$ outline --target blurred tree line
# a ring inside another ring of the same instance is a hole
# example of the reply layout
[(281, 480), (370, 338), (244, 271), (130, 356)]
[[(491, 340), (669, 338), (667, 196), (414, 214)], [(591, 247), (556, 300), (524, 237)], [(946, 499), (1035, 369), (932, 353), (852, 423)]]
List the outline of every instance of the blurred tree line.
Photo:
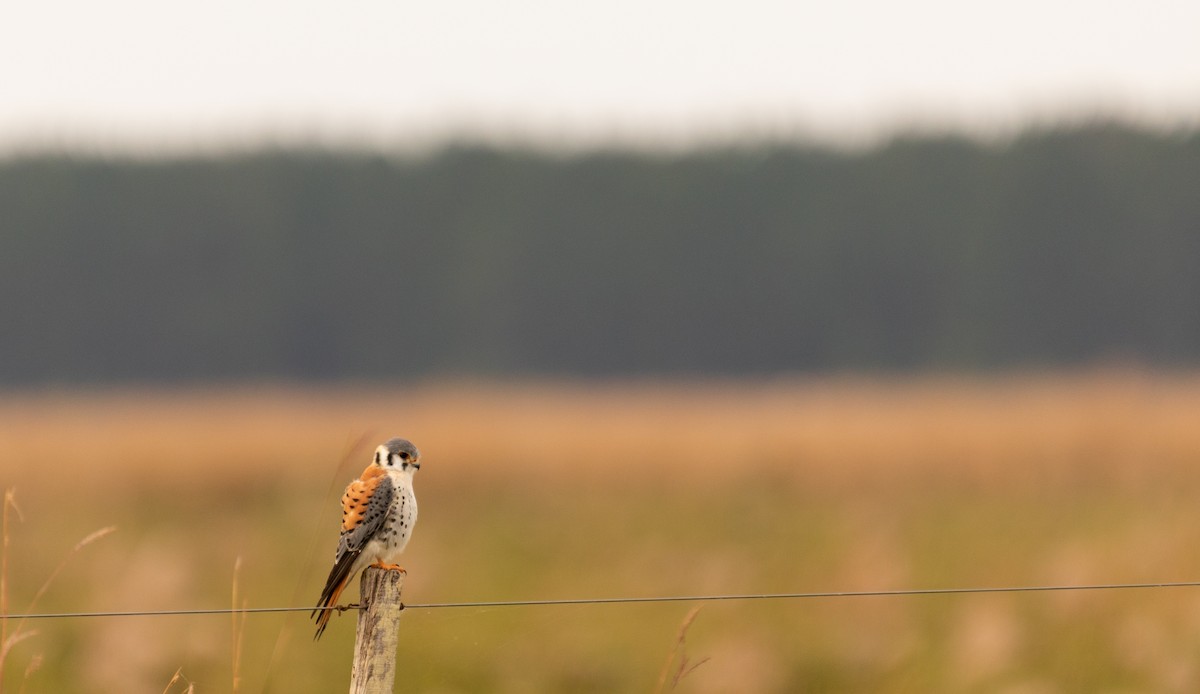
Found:
[(1116, 356), (1158, 364), (1196, 364), (1200, 354), (1200, 133), (1151, 133), (1111, 124), (1030, 132), (1000, 146), (947, 137), (903, 138), (861, 153), (787, 144), (703, 150), (673, 156), (611, 151), (567, 156), (461, 145), (419, 158), (321, 152), (275, 152), (151, 161), (52, 156), (0, 161), (0, 384), (221, 379), (353, 379), (459, 375), (759, 374), (794, 370), (984, 368), (1012, 365), (1063, 365)]

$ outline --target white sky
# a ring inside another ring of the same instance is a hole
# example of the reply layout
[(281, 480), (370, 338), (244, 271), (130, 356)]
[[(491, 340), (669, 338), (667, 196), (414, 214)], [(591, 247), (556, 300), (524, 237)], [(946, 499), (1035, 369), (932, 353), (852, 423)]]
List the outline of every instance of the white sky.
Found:
[(419, 3), (392, 1), (224, 0), (188, 4), (171, 0), (1, 0), (0, 5), (0, 151), (25, 150), (44, 146), (156, 151), (313, 140), (362, 146), (413, 147), (456, 134), (583, 146), (613, 142), (675, 146), (706, 138), (797, 135), (860, 143), (901, 128), (958, 129), (1001, 136), (1024, 123), (1105, 113), (1168, 127), (1200, 124), (1200, 1), (967, 0), (826, 0), (819, 2), (664, 0), (441, 0)]

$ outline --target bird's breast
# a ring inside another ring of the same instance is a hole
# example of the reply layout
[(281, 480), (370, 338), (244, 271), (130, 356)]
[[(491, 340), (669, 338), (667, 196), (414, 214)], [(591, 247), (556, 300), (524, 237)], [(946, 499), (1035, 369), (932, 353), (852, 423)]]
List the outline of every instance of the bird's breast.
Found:
[(405, 480), (395, 480), (395, 496), (390, 507), (380, 540), (384, 546), (384, 553), (394, 556), (402, 552), (410, 537), (417, 517), (417, 504), (411, 485)]

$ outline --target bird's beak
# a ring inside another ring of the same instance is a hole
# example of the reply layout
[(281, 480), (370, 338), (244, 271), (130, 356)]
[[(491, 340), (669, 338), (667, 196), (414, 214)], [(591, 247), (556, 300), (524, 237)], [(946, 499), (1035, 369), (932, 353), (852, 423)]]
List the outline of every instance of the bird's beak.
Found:
[(420, 464), (415, 462), (411, 464), (414, 469), (420, 469)]

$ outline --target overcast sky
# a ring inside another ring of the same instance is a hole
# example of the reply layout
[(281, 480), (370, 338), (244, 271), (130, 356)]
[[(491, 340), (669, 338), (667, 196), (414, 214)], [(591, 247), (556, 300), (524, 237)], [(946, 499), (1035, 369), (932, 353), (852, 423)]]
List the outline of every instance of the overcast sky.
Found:
[(410, 147), (457, 135), (587, 146), (608, 143), (685, 145), (705, 138), (803, 136), (859, 143), (902, 128), (954, 129), (989, 135), (1004, 134), (1028, 122), (1108, 113), (1167, 127), (1200, 124), (1200, 1), (1123, 2), (1048, 0), (977, 2), (958, 0), (767, 2), (517, 0), (409, 2), (398, 1), (216, 0), (200, 3), (148, 0), (28, 1), (0, 3), (0, 151), (48, 146), (140, 150), (206, 148), (311, 140), (367, 146)]

